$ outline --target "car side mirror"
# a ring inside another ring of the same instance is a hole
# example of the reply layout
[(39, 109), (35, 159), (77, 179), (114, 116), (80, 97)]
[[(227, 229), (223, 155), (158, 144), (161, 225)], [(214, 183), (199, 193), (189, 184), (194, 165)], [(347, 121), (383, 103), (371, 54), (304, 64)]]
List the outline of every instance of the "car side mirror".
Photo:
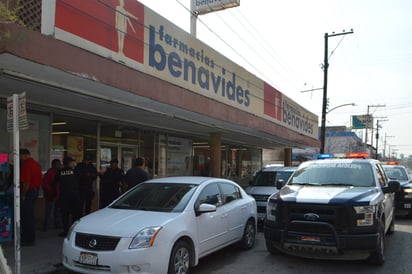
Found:
[(398, 181), (392, 180), (394, 181), (389, 181), (388, 186), (383, 188), (382, 189), (384, 193), (388, 193), (399, 192), (401, 190), (400, 186), (400, 182)]
[(285, 181), (282, 179), (278, 179), (276, 183), (276, 187), (279, 191), (285, 184)]
[(203, 204), (200, 204), (196, 211), (196, 216), (198, 216), (204, 213), (213, 212), (215, 212), (217, 207), (214, 205), (206, 203), (201, 203)]

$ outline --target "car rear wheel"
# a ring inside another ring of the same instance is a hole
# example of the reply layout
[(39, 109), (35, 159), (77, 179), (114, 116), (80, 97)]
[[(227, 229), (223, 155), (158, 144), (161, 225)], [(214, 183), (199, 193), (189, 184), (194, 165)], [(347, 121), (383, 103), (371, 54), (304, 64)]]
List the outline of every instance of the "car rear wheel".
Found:
[(254, 219), (249, 219), (245, 227), (242, 239), (240, 242), (242, 248), (246, 250), (249, 249), (251, 249), (254, 245), (256, 234), (256, 226), (254, 221), (252, 220)]
[(169, 274), (186, 274), (190, 273), (191, 261), (191, 248), (189, 244), (185, 241), (178, 241), (174, 246), (172, 250), (169, 262), (168, 273)]
[(372, 264), (378, 265), (382, 265), (384, 262), (384, 234), (384, 229), (381, 225), (379, 232), (379, 235), (378, 246), (376, 250), (372, 252), (371, 253), (368, 259), (368, 262)]

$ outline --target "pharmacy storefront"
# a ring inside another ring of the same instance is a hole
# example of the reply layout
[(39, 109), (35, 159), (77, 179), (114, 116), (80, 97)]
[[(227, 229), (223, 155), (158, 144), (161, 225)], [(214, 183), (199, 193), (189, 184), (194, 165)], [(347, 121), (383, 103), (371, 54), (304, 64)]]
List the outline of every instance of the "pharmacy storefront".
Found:
[(51, 159), (71, 156), (80, 162), (86, 154), (91, 155), (98, 169), (104, 169), (111, 159), (118, 159), (123, 170), (129, 169), (137, 156), (145, 156), (147, 169), (151, 176), (199, 175), (227, 177), (239, 180), (250, 177), (262, 164), (262, 149), (279, 149), (297, 147), (318, 147), (317, 132), (318, 117), (297, 104), (285, 95), (143, 5), (137, 1), (32, 0), (28, 17), (22, 17), (26, 27), (16, 24), (1, 23), (0, 72), (0, 151), (2, 162), (2, 183), (7, 169), (4, 163), (11, 160), (12, 136), (5, 126), (7, 97), (26, 92), (29, 129), (21, 132), (20, 146), (29, 149), (45, 170), (49, 167)]

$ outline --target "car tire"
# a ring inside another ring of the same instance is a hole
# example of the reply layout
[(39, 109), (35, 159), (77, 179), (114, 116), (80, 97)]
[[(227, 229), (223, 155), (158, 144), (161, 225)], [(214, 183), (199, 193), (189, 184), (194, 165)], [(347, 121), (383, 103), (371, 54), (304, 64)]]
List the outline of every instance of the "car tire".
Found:
[(241, 248), (245, 250), (251, 249), (254, 245), (255, 240), (256, 236), (256, 227), (255, 223), (253, 219), (249, 219), (246, 225), (244, 230), (242, 240), (241, 238), (240, 244)]
[(192, 251), (191, 247), (187, 242), (182, 240), (183, 241), (178, 241), (174, 246), (172, 250), (169, 262), (168, 273), (169, 274), (186, 274), (190, 273), (190, 269), (192, 265)]
[(383, 226), (381, 224), (379, 231), (379, 235), (378, 246), (376, 250), (370, 253), (370, 255), (368, 259), (368, 262), (371, 264), (378, 265), (382, 265), (383, 264), (385, 259), (384, 256), (384, 235), (385, 235)]
[(273, 241), (267, 240), (266, 241), (266, 248), (269, 252), (270, 253), (274, 255), (276, 255), (280, 254), (280, 252), (275, 246)]

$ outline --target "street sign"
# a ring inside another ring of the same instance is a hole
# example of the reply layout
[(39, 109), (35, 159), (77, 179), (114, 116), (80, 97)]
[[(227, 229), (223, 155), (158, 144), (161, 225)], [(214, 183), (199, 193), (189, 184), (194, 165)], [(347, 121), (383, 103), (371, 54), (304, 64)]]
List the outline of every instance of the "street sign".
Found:
[[(28, 120), (27, 116), (26, 99), (26, 93), (24, 92), (20, 94), (19, 93), (18, 104), (18, 111), (19, 129), (21, 130), (25, 130), (29, 128)], [(11, 96), (7, 98), (7, 131), (12, 133), (13, 129), (13, 97)]]
[(353, 115), (352, 118), (352, 128), (355, 129), (361, 129), (370, 128), (373, 124), (373, 119), (372, 115)]

